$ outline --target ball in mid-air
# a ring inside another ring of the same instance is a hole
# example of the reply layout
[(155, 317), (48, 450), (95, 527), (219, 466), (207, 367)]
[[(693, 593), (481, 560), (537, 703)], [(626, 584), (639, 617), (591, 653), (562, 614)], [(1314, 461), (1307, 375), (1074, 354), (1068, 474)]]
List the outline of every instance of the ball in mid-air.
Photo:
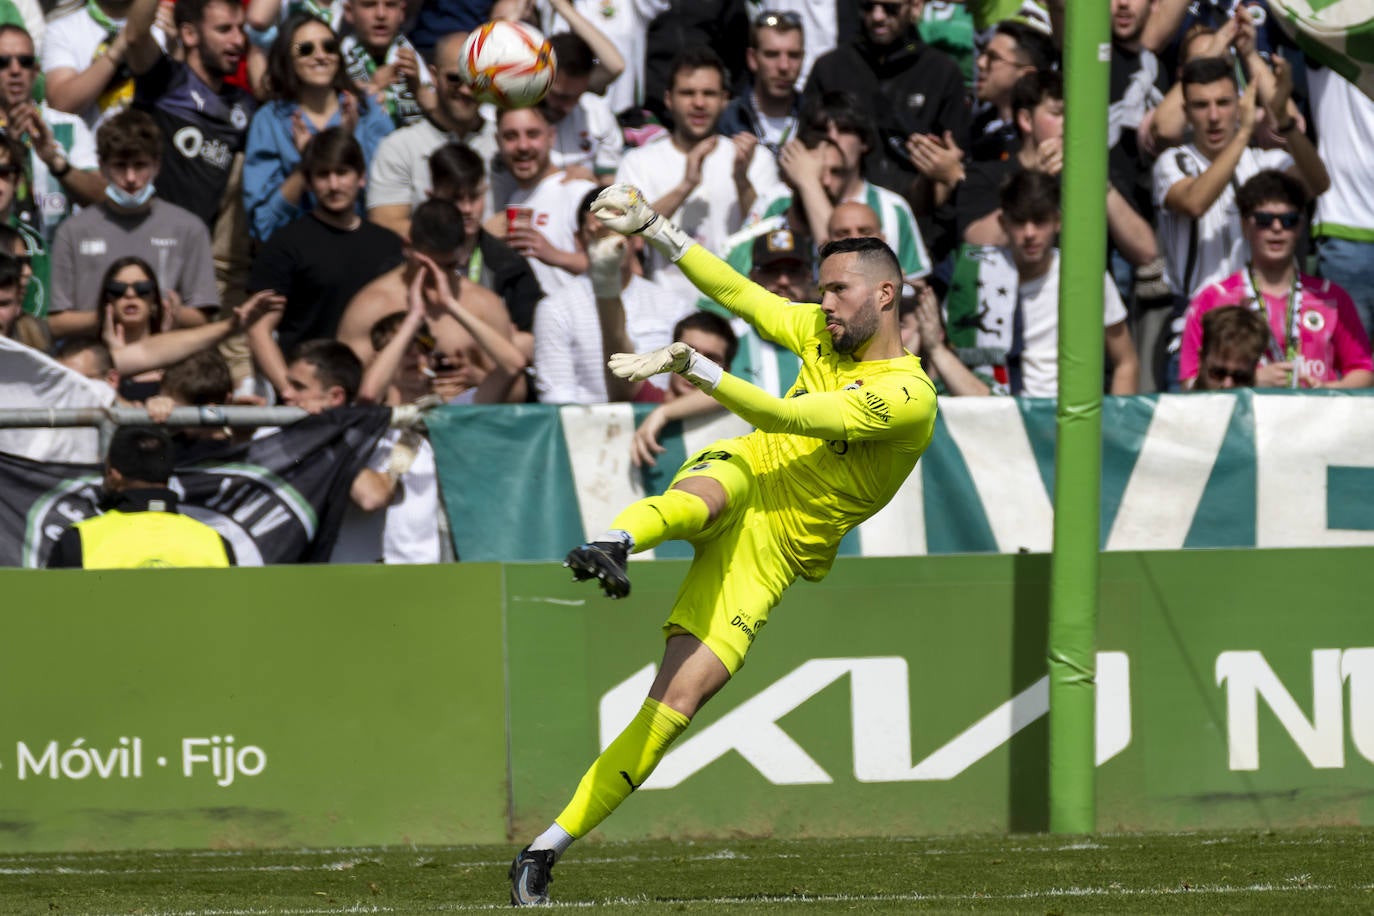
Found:
[(507, 20), (493, 20), (483, 24), (470, 34), (461, 51), (461, 74), (477, 99), (505, 108), (522, 108), (537, 104), (547, 93), (556, 71), (556, 59), (550, 44), (538, 30), (523, 23)]

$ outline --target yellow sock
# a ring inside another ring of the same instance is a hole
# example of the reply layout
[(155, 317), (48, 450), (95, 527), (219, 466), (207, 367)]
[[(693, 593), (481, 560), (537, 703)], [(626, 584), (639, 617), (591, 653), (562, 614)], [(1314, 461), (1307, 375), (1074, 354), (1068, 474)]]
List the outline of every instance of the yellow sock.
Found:
[(639, 787), (654, 770), (672, 743), (690, 724), (690, 718), (651, 698), (646, 700), (632, 721), (587, 770), (569, 803), (554, 821), (574, 838), (582, 838), (609, 815), (634, 789)]
[(704, 500), (683, 490), (670, 489), (661, 495), (644, 498), (633, 503), (616, 516), (610, 527), (629, 532), (634, 540), (634, 553), (649, 549), (667, 540), (688, 538), (704, 529), (710, 515)]

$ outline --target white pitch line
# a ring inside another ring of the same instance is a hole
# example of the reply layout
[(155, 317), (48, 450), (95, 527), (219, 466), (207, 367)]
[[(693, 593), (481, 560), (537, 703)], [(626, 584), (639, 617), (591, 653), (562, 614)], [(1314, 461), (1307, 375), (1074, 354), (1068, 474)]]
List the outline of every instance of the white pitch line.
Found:
[[(122, 868), (114, 864), (82, 866), (78, 865), (6, 865), (27, 861), (30, 857), (0, 857), (0, 875), (122, 875), (267, 873), (280, 872), (345, 871), (360, 865), (394, 868), (405, 866), (388, 864), (378, 857), (399, 853), (416, 856), (412, 867), (436, 867), (436, 858), (445, 854), (442, 847), (427, 847), (433, 854), (423, 855), (409, 849), (387, 849), (359, 847), (330, 850), (274, 850), (269, 855), (282, 858), (354, 854), (346, 860), (296, 864), (224, 865), (193, 868), (132, 867)], [(570, 864), (607, 865), (668, 862), (708, 862), (729, 859), (769, 861), (802, 858), (803, 852), (752, 853), (723, 849), (689, 855), (639, 856), (586, 855), (569, 860)], [(1082, 851), (1123, 851), (1132, 847), (1085, 842), (1081, 843), (1010, 847), (1003, 851), (1008, 854), (1058, 853)], [(161, 852), (145, 854), (151, 858), (229, 858), (251, 854), (262, 856), (262, 851), (202, 851), (194, 853)], [(496, 867), (508, 865), (508, 859), (455, 860), (437, 863), (437, 867), (449, 869)], [(144, 854), (111, 856), (62, 854), (58, 856), (44, 855), (40, 858), (69, 861), (138, 858)], [(944, 855), (981, 854), (974, 850), (948, 849), (912, 849), (907, 854)], [(827, 858), (869, 858), (871, 853), (861, 852), (830, 854)], [(447, 851), (459, 853), (469, 850), (456, 847)]]
[[(1082, 887), (1055, 888), (1007, 894), (981, 893), (950, 894), (834, 895), (769, 895), (734, 897), (726, 896), (695, 898), (618, 898), (596, 901), (553, 901), (552, 906), (558, 908), (674, 906), (680, 905), (743, 906), (772, 905), (794, 907), (812, 904), (877, 903), (925, 903), (994, 902), (1089, 897), (1169, 897), (1183, 895), (1222, 895), (1244, 893), (1282, 893), (1348, 890), (1374, 891), (1374, 885), (1360, 885), (1344, 888), (1334, 885), (1295, 884), (1281, 885), (1262, 883), (1242, 886), (1225, 885), (1159, 888)], [(145, 916), (322, 916), (326, 914), (385, 914), (399, 912), (391, 906), (354, 904), (292, 909), (223, 908), (187, 910), (144, 910)], [(507, 903), (438, 905), (426, 909), (431, 912), (478, 912), (510, 909)], [(124, 916), (122, 912), (105, 914), (92, 913), (87, 916)], [(403, 912), (415, 912), (414, 906), (406, 906)]]

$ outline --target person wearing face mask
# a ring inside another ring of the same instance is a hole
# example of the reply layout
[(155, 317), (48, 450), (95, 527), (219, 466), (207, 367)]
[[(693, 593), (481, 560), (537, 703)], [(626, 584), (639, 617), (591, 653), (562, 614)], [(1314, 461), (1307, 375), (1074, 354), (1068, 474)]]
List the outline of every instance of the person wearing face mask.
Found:
[(49, 322), (54, 338), (97, 335), (100, 323), (95, 305), (100, 299), (100, 282), (107, 267), (117, 259), (135, 255), (151, 265), (161, 288), (167, 292), (174, 326), (197, 326), (219, 307), (209, 233), (204, 223), (192, 213), (155, 196), (155, 182), (159, 169), (163, 137), (150, 116), (140, 110), (127, 110), (103, 123), (97, 134), (97, 154), (101, 173), (107, 182), (105, 197), (98, 206), (87, 207), (60, 225), (52, 247), (52, 290)]

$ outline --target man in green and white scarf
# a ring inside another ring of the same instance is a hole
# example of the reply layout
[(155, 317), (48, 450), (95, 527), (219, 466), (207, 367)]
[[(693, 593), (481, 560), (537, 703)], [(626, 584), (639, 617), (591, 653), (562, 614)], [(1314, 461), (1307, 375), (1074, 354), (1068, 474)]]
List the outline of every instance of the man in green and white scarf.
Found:
[(344, 13), (351, 30), (343, 39), (340, 51), (349, 76), (385, 106), (397, 128), (421, 120), (424, 111), (433, 110), (437, 102), (433, 79), (414, 47), (400, 32), (405, 16), (404, 0), (346, 0)]

